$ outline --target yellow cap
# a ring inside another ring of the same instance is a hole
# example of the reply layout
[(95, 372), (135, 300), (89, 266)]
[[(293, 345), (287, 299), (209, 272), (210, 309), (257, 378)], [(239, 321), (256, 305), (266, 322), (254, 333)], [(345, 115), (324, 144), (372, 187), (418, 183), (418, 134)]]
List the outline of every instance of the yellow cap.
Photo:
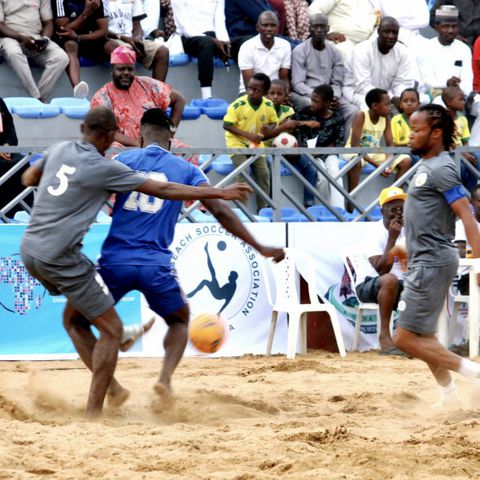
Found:
[(401, 188), (397, 187), (387, 187), (382, 190), (379, 197), (379, 203), (382, 207), (384, 204), (394, 200), (400, 199), (401, 200), (406, 200), (407, 195)]

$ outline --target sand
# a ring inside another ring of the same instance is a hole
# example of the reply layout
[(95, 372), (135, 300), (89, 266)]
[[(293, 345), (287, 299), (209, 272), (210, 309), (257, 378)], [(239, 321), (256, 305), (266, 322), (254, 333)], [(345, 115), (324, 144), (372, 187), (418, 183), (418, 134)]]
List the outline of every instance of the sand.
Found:
[(393, 357), (383, 357), (374, 352), (349, 354), (345, 359), (325, 352), (311, 351), (306, 355), (290, 361), (283, 356), (266, 357), (255, 356), (227, 359), (190, 358), (183, 360), (174, 379), (177, 401), (172, 407), (160, 404), (153, 392), (161, 359), (121, 359), (116, 377), (132, 391), (130, 399), (118, 411), (107, 407), (103, 420), (88, 423), (82, 416), (90, 375), (77, 361), (49, 362), (0, 362), (0, 479), (203, 479), (430, 479), (480, 479), (480, 410), (476, 409), (475, 398), (480, 399), (480, 392), (465, 380), (457, 379), (466, 409), (451, 411), (433, 409), (431, 405), (437, 398), (437, 390), (424, 365), (419, 361)]

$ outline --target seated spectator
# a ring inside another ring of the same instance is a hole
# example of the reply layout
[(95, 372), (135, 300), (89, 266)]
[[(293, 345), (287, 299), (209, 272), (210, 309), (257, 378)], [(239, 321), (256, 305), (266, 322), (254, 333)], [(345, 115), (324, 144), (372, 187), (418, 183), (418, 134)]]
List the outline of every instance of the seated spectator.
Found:
[(330, 105), (330, 109), (338, 109), (346, 123), (346, 131), (350, 130), (352, 120), (357, 108), (342, 97), (342, 90), (344, 78), (344, 64), (341, 54), (333, 43), (326, 40), (329, 29), (327, 16), (317, 13), (310, 18), (310, 38), (295, 48), (292, 53), (292, 103), (297, 110), (310, 104), (312, 91), (317, 85), (327, 84), (332, 86), (334, 93), (334, 99)]
[(289, 43), (285, 40), (276, 36), (278, 32), (278, 18), (273, 12), (267, 11), (259, 15), (257, 26), (258, 35), (243, 43), (240, 49), (238, 59), (238, 64), (240, 71), (240, 81), (239, 94), (245, 93), (245, 85), (247, 85), (250, 78), (256, 73), (265, 73), (271, 80), (280, 78), (285, 81), (289, 90), (289, 77), (291, 62), (291, 48)]
[[(470, 132), (467, 118), (464, 114), (465, 108), (465, 94), (459, 87), (447, 87), (442, 94), (442, 99), (447, 109), (455, 119), (456, 134), (455, 137), (455, 148), (468, 145), (470, 138)], [(462, 183), (469, 192), (475, 187), (478, 182), (478, 177), (467, 169), (462, 162), (461, 169), (461, 175)], [(478, 158), (476, 154), (469, 152), (463, 152), (462, 156), (476, 168), (478, 164)]]
[[(383, 138), (387, 147), (393, 146), (391, 127), (389, 116), (390, 106), (390, 98), (388, 92), (384, 90), (375, 88), (366, 94), (366, 101), (368, 109), (357, 112), (353, 121), (351, 133), (345, 147), (380, 147)], [(349, 170), (348, 175), (348, 183), (349, 191), (354, 190), (358, 185), (362, 167), (368, 163), (377, 168), (391, 157), (391, 155), (371, 153), (362, 155), (362, 160)], [(383, 176), (390, 176), (395, 170), (397, 179), (404, 175), (406, 171), (410, 168), (412, 161), (408, 155), (398, 155), (393, 162), (390, 167), (385, 168), (382, 173)], [(357, 156), (354, 154), (346, 154), (345, 158), (351, 160)]]
[(69, 61), (67, 72), (70, 81), (74, 89), (74, 96), (78, 98), (84, 98), (88, 95), (89, 87), (86, 82), (80, 80), (80, 56), (92, 59), (97, 62), (102, 62), (109, 58), (109, 53), (118, 45), (114, 42), (107, 39), (108, 25), (108, 19), (102, 1), (68, 0), (58, 0), (52, 3), (55, 22), (55, 37), (58, 42), (66, 51)]
[(462, 42), (456, 39), (458, 31), (458, 10), (451, 8), (443, 7), (435, 11), (437, 37), (431, 39), (427, 42), (428, 46), (423, 53), (422, 64), (422, 73), (427, 87), (430, 88), (432, 99), (441, 94), (442, 90), (448, 86), (460, 86), (468, 95), (472, 90), (473, 81), (472, 64), (472, 55), (469, 47)]
[(135, 76), (136, 54), (129, 46), (119, 46), (112, 52), (110, 61), (112, 81), (105, 85), (94, 94), (91, 103), (92, 107), (102, 105), (112, 110), (115, 116), (118, 128), (114, 139), (117, 145), (130, 146), (139, 146), (139, 138), (140, 120), (144, 112), (150, 108), (161, 108), (165, 111), (169, 106), (171, 110), (171, 119), (175, 127), (179, 124), (185, 103), (184, 98), (169, 85), (151, 78)]
[[(4, 101), (0, 97), (0, 146), (5, 147), (18, 145), (18, 141), (12, 116), (9, 111)], [(0, 210), (4, 207), (26, 188), (22, 184), (21, 177), (23, 173), (29, 166), (28, 162), (27, 164), (19, 170), (4, 183), (0, 187)], [(2, 177), (7, 171), (11, 169), (23, 158), (23, 154), (3, 152), (0, 152), (0, 177)], [(5, 215), (9, 218), (13, 218), (15, 213), (23, 208), (17, 205), (8, 211)], [(23, 201), (31, 206), (33, 201), (33, 195), (29, 194)]]
[[(0, 38), (0, 48), (7, 63), (17, 76), (30, 97), (36, 98), (44, 102), (48, 102), (60, 76), (68, 65), (68, 58), (66, 54), (57, 44), (50, 40), (53, 32), (53, 18), (51, 5), (49, 0), (43, 0), (29, 3), (16, 0), (3, 0), (0, 4)], [(44, 68), (37, 86), (34, 79), (29, 64), (29, 60)]]
[(397, 21), (389, 16), (382, 20), (378, 30), (378, 37), (360, 44), (354, 49), (351, 59), (347, 62), (344, 82), (343, 93), (346, 99), (362, 109), (365, 109), (365, 95), (374, 88), (378, 88), (386, 90), (394, 103), (398, 106), (398, 99), (403, 89), (414, 87), (414, 69), (412, 60), (405, 46), (397, 42), (398, 38), (399, 26)]
[[(339, 112), (330, 108), (334, 100), (334, 91), (330, 85), (319, 85), (313, 91), (311, 97), (311, 105), (303, 108), (293, 116), (286, 123), (294, 122), (295, 129), (294, 133), (301, 147), (311, 147), (318, 148), (343, 146), (345, 142), (345, 136), (344, 121)], [(323, 196), (329, 199), (332, 206), (344, 208), (344, 198), (336, 189), (331, 187), (324, 177), (320, 174), (319, 189)], [(300, 155), (298, 163), (301, 167), (300, 171), (305, 171), (304, 175), (313, 185), (317, 184), (317, 171), (307, 156)], [(325, 165), (326, 170), (333, 178), (339, 174), (338, 156), (333, 154), (325, 154), (318, 157)], [(305, 188), (305, 203), (307, 207), (313, 204), (313, 195)], [(341, 179), (337, 182), (341, 185)]]
[(389, 187), (382, 190), (379, 197), (379, 201), (383, 219), (377, 222), (376, 233), (370, 236), (365, 246), (364, 256), (354, 265), (356, 275), (355, 288), (358, 298), (361, 302), (378, 304), (381, 323), (381, 329), (379, 333), (380, 353), (386, 355), (405, 355), (396, 348), (390, 335), (390, 324), (392, 313), (397, 307), (403, 287), (403, 272), (397, 258), (390, 259), (389, 252), (404, 235), (403, 222), (403, 213), (404, 203), (407, 196), (399, 187)]
[(144, 38), (153, 39), (160, 37), (165, 37), (165, 32), (160, 30), (161, 6), (161, 0), (141, 0), (142, 7), (144, 12), (149, 12), (145, 16), (140, 19), (140, 24), (142, 28)]
[(461, 40), (472, 46), (475, 40), (480, 34), (480, 12), (478, 0), (436, 0), (435, 4), (431, 11), (430, 20), (430, 25), (434, 28), (436, 28), (436, 24), (435, 11), (446, 5), (452, 5), (456, 7), (459, 12), (459, 25), (457, 37)]
[[(276, 79), (271, 81), (270, 88), (266, 97), (274, 104), (278, 119), (277, 128), (287, 119), (294, 115), (295, 111), (291, 106), (287, 105), (288, 99), (288, 90), (287, 85), (282, 79)], [(265, 142), (265, 146), (271, 147), (273, 139), (271, 139)], [(287, 130), (281, 130), (273, 136), (275, 136), (282, 132)]]
[(391, 126), (393, 142), (395, 146), (407, 146), (410, 134), (411, 128), (409, 121), (410, 117), (420, 106), (420, 101), (418, 91), (412, 88), (407, 88), (400, 94), (399, 107), (400, 113), (394, 116), (391, 120)]
[(202, 98), (211, 98), (214, 67), (214, 57), (219, 57), (225, 62), (229, 60), (231, 46), (229, 37), (225, 25), (224, 0), (211, 1), (185, 0), (172, 0), (172, 5), (177, 31), (181, 36), (185, 53), (198, 58), (198, 77), (201, 88)]
[(285, 13), (286, 17), (285, 34), (288, 39), (292, 42), (298, 43), (307, 39), (309, 35), (309, 21), (308, 4), (306, 0), (285, 0)]
[(151, 40), (144, 40), (143, 31), (140, 21), (147, 17), (141, 0), (135, 0), (132, 2), (121, 2), (113, 0), (103, 0), (104, 6), (108, 16), (108, 36), (116, 41), (114, 45), (113, 41), (109, 46), (108, 52), (109, 56), (115, 47), (119, 45), (130, 45), (135, 51), (138, 59), (146, 69), (152, 69), (152, 77), (157, 80), (165, 81), (168, 71), (169, 53), (167, 48)]
[(379, 24), (381, 18), (381, 14), (376, 2), (368, 0), (314, 0), (309, 7), (310, 16), (319, 13), (327, 16), (331, 29), (327, 38), (336, 43), (342, 54), (345, 61), (349, 59), (354, 46), (370, 38)]
[[(225, 139), (227, 148), (263, 147), (266, 133), (274, 128), (278, 121), (277, 115), (273, 103), (265, 98), (270, 88), (270, 80), (268, 76), (262, 73), (256, 73), (249, 80), (247, 86), (247, 94), (237, 99), (230, 105), (224, 118)], [(266, 194), (270, 196), (270, 173), (265, 156), (261, 156), (250, 165), (255, 182)], [(236, 168), (247, 160), (247, 155), (232, 155), (232, 161)], [(269, 206), (261, 195), (257, 194), (257, 205), (259, 209)]]

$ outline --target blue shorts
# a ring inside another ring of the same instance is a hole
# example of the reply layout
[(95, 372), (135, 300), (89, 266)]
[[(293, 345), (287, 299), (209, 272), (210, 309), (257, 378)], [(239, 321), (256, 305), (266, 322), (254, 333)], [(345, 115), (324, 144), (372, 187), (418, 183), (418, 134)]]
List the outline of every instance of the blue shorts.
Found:
[(130, 291), (137, 290), (141, 292), (145, 297), (151, 310), (164, 318), (182, 308), (187, 302), (185, 297), (179, 285), (175, 271), (168, 267), (156, 265), (150, 266), (122, 265), (114, 265), (110, 266), (101, 266), (99, 271), (104, 281), (108, 287), (116, 303), (126, 294)]

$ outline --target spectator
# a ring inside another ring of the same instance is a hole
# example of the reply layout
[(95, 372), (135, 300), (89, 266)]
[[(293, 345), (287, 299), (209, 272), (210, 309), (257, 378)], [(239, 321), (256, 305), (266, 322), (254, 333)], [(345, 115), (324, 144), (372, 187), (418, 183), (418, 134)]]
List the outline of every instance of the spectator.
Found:
[(362, 109), (365, 109), (365, 95), (374, 88), (380, 88), (387, 91), (397, 106), (399, 97), (404, 89), (413, 87), (415, 82), (414, 77), (414, 68), (412, 60), (406, 47), (397, 42), (398, 38), (399, 26), (397, 21), (389, 16), (382, 20), (378, 30), (378, 38), (364, 42), (354, 49), (351, 59), (347, 64), (344, 83), (343, 93), (346, 99)]
[(67, 53), (69, 61), (67, 72), (69, 79), (74, 89), (74, 96), (78, 98), (85, 98), (89, 92), (89, 87), (86, 82), (80, 80), (80, 67), (79, 56), (86, 57), (101, 63), (108, 58), (109, 52), (116, 47), (116, 43), (107, 39), (108, 25), (108, 19), (101, 0), (57, 0), (52, 2), (55, 26), (55, 38)]
[(478, 0), (436, 0), (434, 7), (431, 11), (430, 20), (430, 24), (434, 29), (436, 25), (435, 11), (445, 5), (451, 5), (455, 6), (459, 13), (459, 21), (458, 38), (464, 41), (471, 46), (477, 37), (480, 36), (480, 10)]
[(111, 53), (111, 70), (112, 80), (96, 92), (92, 99), (91, 106), (104, 106), (112, 110), (115, 116), (118, 127), (114, 140), (119, 144), (125, 146), (139, 146), (139, 138), (140, 120), (145, 110), (152, 108), (161, 108), (165, 111), (169, 106), (171, 110), (171, 120), (176, 127), (180, 121), (185, 103), (184, 98), (167, 84), (151, 78), (135, 76), (136, 54), (129, 46), (119, 46)]
[(285, 34), (291, 42), (300, 42), (307, 39), (309, 35), (309, 22), (308, 3), (304, 0), (285, 0), (285, 5), (286, 23)]
[(145, 68), (152, 69), (152, 77), (157, 80), (164, 82), (168, 71), (169, 53), (167, 48), (151, 40), (144, 40), (142, 27), (140, 21), (147, 17), (141, 0), (135, 0), (128, 2), (121, 2), (113, 0), (103, 0), (106, 11), (108, 15), (108, 33), (109, 37), (117, 41), (109, 46), (109, 55), (117, 45), (129, 45), (135, 50), (137, 57)]
[[(247, 85), (247, 94), (237, 99), (230, 105), (224, 118), (225, 139), (227, 148), (244, 148), (252, 146), (263, 147), (263, 142), (279, 121), (273, 103), (264, 97), (270, 89), (270, 80), (268, 76), (262, 73), (257, 73), (250, 78)], [(251, 164), (252, 173), (255, 181), (267, 196), (270, 195), (270, 174), (266, 158), (261, 156)], [(232, 155), (232, 161), (236, 168), (247, 160), (247, 155)], [(257, 193), (257, 205), (259, 209), (269, 206), (263, 197)]]
[(159, 37), (165, 37), (165, 32), (160, 30), (161, 6), (161, 0), (141, 0), (143, 11), (148, 13), (145, 17), (141, 18), (140, 22), (143, 32), (144, 38), (153, 39)]
[[(18, 141), (12, 116), (9, 111), (4, 101), (0, 97), (0, 146), (5, 147), (18, 145)], [(4, 183), (0, 187), (0, 210), (4, 207), (20, 193), (24, 190), (21, 179), (22, 174), (29, 167), (28, 163), (14, 174)], [(0, 152), (0, 177), (2, 177), (6, 172), (14, 167), (24, 156), (17, 153)], [(23, 208), (17, 205), (5, 213), (7, 217), (12, 218), (17, 211)], [(31, 206), (33, 198), (32, 193), (22, 200)]]
[[(277, 128), (287, 119), (296, 113), (291, 106), (287, 105), (288, 99), (288, 89), (286, 83), (280, 79), (271, 80), (270, 88), (266, 97), (274, 104), (278, 119)], [(271, 147), (273, 139), (266, 142), (264, 146)], [(284, 131), (288, 131), (283, 129), (273, 135), (273, 131), (271, 136), (275, 136)]]
[(314, 0), (309, 7), (309, 13), (312, 15), (319, 13), (326, 15), (329, 21), (331, 31), (327, 38), (336, 43), (342, 54), (345, 61), (349, 59), (354, 46), (370, 38), (379, 24), (381, 17), (381, 13), (378, 5), (375, 0)]
[(429, 40), (422, 59), (422, 72), (426, 85), (431, 91), (431, 96), (434, 98), (439, 95), (444, 88), (448, 86), (460, 86), (468, 95), (472, 90), (473, 84), (472, 61), (472, 55), (469, 47), (462, 42), (456, 39), (458, 31), (458, 10), (453, 7), (443, 7), (435, 11), (437, 37)]
[[(303, 108), (292, 117), (292, 121), (297, 121), (295, 132), (300, 147), (313, 147), (317, 148), (328, 147), (339, 147), (345, 144), (345, 135), (344, 120), (338, 111), (331, 109), (330, 105), (334, 102), (334, 91), (330, 85), (319, 85), (313, 90), (311, 98), (311, 106)], [(330, 199), (331, 206), (344, 207), (344, 198), (337, 190), (329, 185), (325, 178), (321, 174), (319, 188), (320, 192)], [(318, 156), (324, 163), (327, 171), (332, 177), (336, 177), (339, 173), (338, 156), (333, 154), (326, 154)], [(317, 180), (317, 171), (311, 164), (309, 157), (300, 155), (300, 163), (308, 175), (303, 175), (308, 179)], [(305, 189), (305, 204), (313, 203), (313, 197), (309, 191)], [(337, 182), (341, 185), (341, 179)]]
[[(346, 143), (346, 147), (379, 147), (383, 138), (387, 147), (393, 146), (391, 127), (389, 116), (390, 106), (390, 98), (388, 92), (381, 89), (375, 88), (366, 94), (366, 102), (368, 109), (357, 112), (353, 121), (351, 133)], [(357, 163), (348, 172), (348, 181), (349, 191), (354, 190), (358, 185), (362, 167), (368, 163), (377, 168), (391, 157), (391, 155), (372, 153), (362, 155), (362, 161)], [(398, 155), (390, 166), (383, 170), (382, 176), (389, 176), (396, 170), (396, 179), (400, 178), (411, 167), (411, 158), (407, 155)], [(343, 155), (347, 159), (351, 160), (357, 155), (353, 154)]]
[[(467, 118), (464, 114), (465, 106), (465, 93), (458, 87), (447, 87), (442, 94), (442, 101), (455, 120), (456, 133), (455, 138), (455, 148), (468, 145), (470, 138), (470, 132)], [(469, 192), (475, 187), (478, 181), (478, 177), (467, 169), (463, 163), (461, 165), (461, 175), (462, 183)], [(478, 164), (478, 159), (476, 154), (469, 152), (463, 152), (462, 156), (476, 168)]]
[[(3, 56), (10, 67), (15, 73), (30, 96), (45, 102), (49, 100), (58, 80), (68, 63), (68, 58), (65, 52), (56, 44), (50, 40), (53, 32), (53, 18), (50, 0), (43, 0), (29, 3), (16, 0), (2, 0), (0, 4), (0, 38), (0, 46)], [(37, 86), (34, 80), (28, 61), (29, 59), (44, 69)]]
[(480, 92), (480, 35), (474, 42), (472, 58), (473, 82), (473, 90), (476, 94)]
[(211, 98), (215, 56), (227, 62), (230, 55), (231, 46), (225, 23), (224, 0), (203, 1), (193, 0), (172, 0), (172, 5), (177, 31), (181, 35), (185, 53), (198, 58), (198, 78), (201, 86), (202, 98)]
[(357, 108), (342, 97), (342, 91), (344, 76), (344, 65), (342, 56), (334, 44), (326, 40), (329, 29), (327, 16), (318, 13), (310, 18), (310, 38), (294, 49), (292, 53), (292, 102), (296, 110), (310, 105), (310, 99), (314, 88), (319, 85), (327, 84), (332, 86), (334, 93), (334, 99), (331, 103), (329, 108), (338, 110), (346, 122), (346, 130), (349, 131), (352, 120)]
[(390, 324), (392, 313), (397, 307), (403, 287), (403, 272), (396, 257), (390, 259), (389, 252), (400, 239), (404, 238), (403, 221), (403, 212), (404, 204), (407, 194), (397, 187), (389, 187), (382, 190), (379, 197), (379, 201), (383, 218), (376, 225), (376, 232), (368, 238), (368, 242), (365, 246), (364, 257), (358, 259), (355, 269), (356, 277), (355, 288), (358, 298), (361, 302), (378, 304), (381, 323), (381, 329), (379, 333), (380, 353), (386, 355), (405, 355), (396, 348), (390, 334)]
[(291, 62), (291, 49), (290, 45), (287, 41), (276, 36), (278, 32), (278, 18), (273, 12), (267, 11), (259, 15), (257, 26), (258, 35), (242, 44), (240, 48), (238, 59), (238, 64), (240, 71), (240, 84), (239, 91), (241, 95), (244, 92), (250, 78), (256, 73), (265, 73), (271, 80), (280, 78), (285, 81), (289, 90), (289, 77)]

